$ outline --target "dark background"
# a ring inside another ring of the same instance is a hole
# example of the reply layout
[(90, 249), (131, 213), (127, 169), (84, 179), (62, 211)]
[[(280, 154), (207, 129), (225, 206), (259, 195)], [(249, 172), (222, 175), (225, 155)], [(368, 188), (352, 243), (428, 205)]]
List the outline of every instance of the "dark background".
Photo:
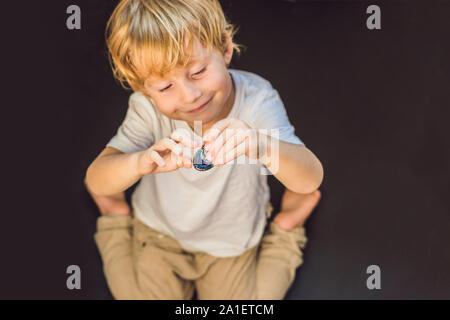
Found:
[[(321, 187), (323, 198), (306, 225), (309, 242), (304, 252), (304, 263), (285, 299), (450, 299), (450, 226), (449, 175), (450, 152), (448, 121), (450, 114), (450, 47), (450, 1), (288, 1), (234, 0), (221, 2), (229, 19), (240, 28), (235, 40), (248, 48), (241, 56), (233, 58), (232, 67), (250, 71), (267, 78), (280, 93), (297, 134), (322, 162), (326, 176)], [(86, 169), (114, 134), (124, 117), (130, 92), (123, 90), (113, 77), (107, 60), (104, 33), (106, 21), (118, 1), (96, 0), (58, 0), (3, 4), (1, 22), (2, 38), (2, 136), (3, 200), (0, 240), (0, 298), (110, 299), (99, 255), (93, 239), (98, 212), (82, 184)], [(72, 264), (80, 265), (82, 272), (82, 289), (70, 291), (66, 287), (66, 267)], [(80, 6), (82, 14), (82, 30), (66, 29), (66, 9), (71, 3)], [(366, 29), (366, 7), (377, 3), (381, 8), (382, 30)], [(381, 290), (368, 290), (366, 268), (373, 263), (381, 267)], [(282, 185), (271, 175), (270, 180), (272, 201), (277, 211), (283, 189)]]

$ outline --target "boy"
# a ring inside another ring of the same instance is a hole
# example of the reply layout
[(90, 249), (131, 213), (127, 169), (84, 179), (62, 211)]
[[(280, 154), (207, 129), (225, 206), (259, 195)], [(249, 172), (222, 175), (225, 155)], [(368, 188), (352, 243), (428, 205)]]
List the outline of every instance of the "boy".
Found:
[[(233, 43), (234, 28), (227, 21), (217, 0), (121, 0), (108, 22), (109, 35), (107, 41), (115, 77), (123, 84), (128, 83), (135, 92), (130, 96), (127, 114), (116, 134), (87, 170), (85, 184), (100, 210), (95, 239), (103, 261), (106, 278), (113, 296), (118, 299), (191, 299), (196, 288), (198, 299), (282, 299), (293, 281), (296, 269), (302, 262), (302, 252), (307, 240), (302, 226), (320, 198), (319, 187), (324, 176), (321, 163), (296, 135), (277, 92), (268, 81), (253, 73), (228, 69), (234, 49), (239, 52), (239, 46)], [(281, 211), (266, 229), (266, 224), (272, 210), (266, 176), (259, 173), (265, 165), (287, 189), (282, 200)], [(213, 162), (213, 167), (205, 172), (193, 168), (193, 155), (204, 146), (208, 154), (205, 163)], [(124, 191), (140, 179), (132, 198), (132, 208), (125, 202)], [(276, 129), (280, 137), (258, 133), (256, 129)], [(254, 164), (240, 163), (237, 159), (252, 159)]]

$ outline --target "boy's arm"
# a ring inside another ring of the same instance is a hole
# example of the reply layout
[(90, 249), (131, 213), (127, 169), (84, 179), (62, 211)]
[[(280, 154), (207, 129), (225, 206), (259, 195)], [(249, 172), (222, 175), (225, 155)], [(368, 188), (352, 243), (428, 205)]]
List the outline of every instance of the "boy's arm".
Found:
[[(250, 159), (258, 158), (285, 187), (295, 193), (304, 194), (312, 193), (319, 187), (323, 179), (323, 167), (318, 159), (306, 146), (288, 142), (279, 139), (261, 132), (253, 128), (246, 122), (235, 118), (227, 118), (219, 121), (212, 126), (205, 134), (203, 138), (206, 143), (207, 159), (212, 160), (215, 166), (219, 166), (230, 161), (243, 153)], [(290, 136), (284, 133), (284, 139)]]
[[(318, 189), (322, 182), (324, 173), (322, 164), (319, 160), (307, 147), (279, 140), (266, 134), (262, 139), (259, 135), (259, 148), (263, 150), (265, 154), (261, 160), (262, 162), (286, 188), (294, 192), (306, 194)], [(278, 143), (278, 148), (274, 147)]]
[(119, 150), (109, 146), (104, 149), (89, 167), (86, 174), (85, 181), (93, 193), (102, 196), (114, 195), (123, 192), (134, 184), (143, 176), (149, 174), (154, 174), (172, 171), (183, 167), (188, 168), (192, 168), (192, 152), (194, 148), (201, 146), (201, 140), (192, 141), (188, 131), (181, 129), (177, 129), (168, 137), (162, 139), (155, 143), (148, 149), (126, 154)]
[(110, 195), (119, 193), (124, 191), (130, 187), (139, 180), (143, 176), (139, 172), (138, 163), (140, 152), (126, 154), (117, 149), (110, 147), (106, 147), (96, 158), (89, 167), (86, 173), (86, 183), (95, 194), (102, 195)]

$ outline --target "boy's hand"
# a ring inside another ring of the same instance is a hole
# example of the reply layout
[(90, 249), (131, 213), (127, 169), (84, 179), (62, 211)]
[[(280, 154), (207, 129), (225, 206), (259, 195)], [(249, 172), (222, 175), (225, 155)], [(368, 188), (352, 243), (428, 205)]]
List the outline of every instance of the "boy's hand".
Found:
[(207, 157), (209, 161), (213, 161), (214, 166), (219, 166), (233, 160), (238, 157), (244, 154), (247, 157), (253, 159), (257, 159), (258, 155), (258, 135), (256, 130), (252, 128), (245, 122), (239, 119), (231, 118), (227, 118), (219, 121), (210, 128), (204, 135), (203, 139), (206, 143), (204, 148), (207, 152)]
[(157, 142), (148, 149), (139, 153), (138, 164), (138, 169), (139, 173), (144, 175), (158, 173), (167, 172), (176, 170), (181, 167), (190, 168), (192, 167), (193, 150), (203, 145), (201, 140), (194, 141), (186, 130), (177, 129), (171, 133), (171, 135)]

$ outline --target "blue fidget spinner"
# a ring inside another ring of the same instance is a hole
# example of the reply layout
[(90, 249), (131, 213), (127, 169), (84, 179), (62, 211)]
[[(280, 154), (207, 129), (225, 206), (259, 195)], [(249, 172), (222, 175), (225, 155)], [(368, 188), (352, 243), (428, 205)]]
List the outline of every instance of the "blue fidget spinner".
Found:
[(213, 167), (213, 163), (208, 161), (205, 154), (204, 146), (202, 146), (196, 153), (194, 157), (193, 164), (194, 168), (199, 171), (205, 171), (210, 169)]

